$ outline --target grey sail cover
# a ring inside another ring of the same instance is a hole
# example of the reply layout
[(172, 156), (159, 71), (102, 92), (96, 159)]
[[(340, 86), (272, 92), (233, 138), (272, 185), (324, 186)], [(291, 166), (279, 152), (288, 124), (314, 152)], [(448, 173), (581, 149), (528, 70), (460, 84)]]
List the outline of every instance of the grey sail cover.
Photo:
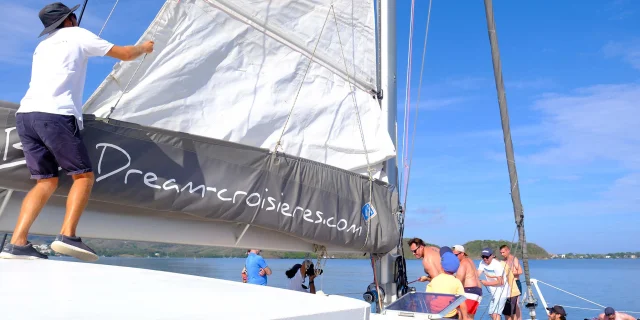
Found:
[[(398, 197), (395, 186), (376, 180), (372, 182), (365, 176), (301, 158), (279, 154), (275, 157), (268, 150), (225, 141), (147, 127), (115, 120), (105, 121), (92, 115), (85, 115), (85, 128), (82, 133), (91, 158), (96, 179), (91, 198), (94, 206), (106, 202), (127, 206), (185, 213), (209, 219), (245, 223), (289, 234), (317, 244), (340, 246), (362, 252), (385, 253), (394, 248), (400, 239), (396, 216), (398, 208)], [(15, 125), (16, 104), (0, 102), (0, 128), (5, 135), (1, 141), (0, 187), (18, 190), (28, 190), (35, 184), (30, 178)], [(57, 195), (66, 196), (72, 180), (62, 171)]]

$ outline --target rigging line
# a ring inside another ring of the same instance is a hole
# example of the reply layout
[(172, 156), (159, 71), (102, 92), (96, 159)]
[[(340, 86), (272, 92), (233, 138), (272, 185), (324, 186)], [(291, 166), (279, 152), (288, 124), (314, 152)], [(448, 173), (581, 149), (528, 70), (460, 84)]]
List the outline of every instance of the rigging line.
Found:
[(592, 301), (577, 295), (567, 291), (554, 286), (540, 280), (537, 280), (537, 282), (544, 284), (550, 287), (555, 289), (573, 296), (603, 308), (605, 308), (605, 306)]
[[(349, 87), (354, 105), (356, 117), (361, 138), (367, 166), (367, 171), (369, 179), (369, 197), (368, 201), (372, 206), (373, 198), (373, 175), (367, 148), (361, 119), (359, 109), (355, 95), (356, 89), (355, 84), (352, 85), (346, 58), (344, 51), (344, 47), (342, 43), (336, 14), (334, 6), (331, 4), (330, 10), (333, 14), (335, 24), (343, 61), (345, 66), (345, 73)], [(370, 218), (366, 220), (367, 224), (367, 233), (366, 238), (361, 250), (367, 245), (370, 233), (371, 224), (371, 220)]]
[(407, 63), (407, 73), (405, 98), (404, 111), (404, 123), (403, 128), (404, 133), (402, 144), (402, 152), (403, 154), (401, 163), (402, 165), (402, 173), (405, 174), (406, 162), (408, 155), (407, 149), (408, 141), (409, 112), (410, 106), (410, 92), (411, 84), (412, 62), (412, 48), (414, 25), (414, 10), (415, 0), (412, 0), (411, 5), (410, 25), (409, 36)]
[[(124, 89), (123, 89), (121, 94), (118, 98), (106, 117), (106, 119), (110, 119), (111, 116), (117, 106), (123, 97), (132, 81), (140, 68), (144, 62), (148, 54), (146, 52), (138, 65), (134, 71), (133, 75), (132, 75)], [(157, 23), (155, 29), (151, 38), (151, 41), (155, 40), (155, 37), (157, 33), (159, 25), (159, 23)], [(164, 11), (160, 14), (164, 15), (167, 10), (165, 5), (163, 8)]]
[(349, 75), (347, 63), (342, 44), (340, 35), (338, 22), (336, 17), (335, 10), (332, 4), (330, 8), (333, 13), (338, 38), (341, 50), (343, 60), (345, 67), (345, 73), (351, 90), (351, 94), (353, 101), (362, 142), (366, 160), (367, 162), (367, 169), (369, 176), (370, 184), (369, 197), (369, 201), (372, 201), (372, 189), (373, 187), (371, 182), (373, 181), (372, 171), (369, 158), (367, 149), (359, 111), (355, 95), (356, 90), (355, 86), (352, 87), (351, 79)]
[[(577, 309), (584, 310), (600, 311), (602, 309), (590, 308), (578, 307), (562, 305), (565, 308)], [(640, 311), (617, 311), (616, 309), (616, 312), (627, 313), (633, 313), (640, 314)]]
[(120, 0), (116, 0), (116, 1), (112, 9), (104, 23), (99, 33), (98, 32), (98, 36), (99, 38), (101, 34), (106, 26), (112, 15), (119, 1)]
[(409, 158), (409, 164), (407, 168), (407, 172), (404, 183), (405, 183), (404, 200), (403, 205), (406, 211), (406, 203), (407, 201), (409, 184), (411, 168), (414, 150), (415, 148), (415, 136), (417, 129), (418, 112), (422, 89), (422, 84), (424, 67), (426, 54), (427, 44), (430, 22), (431, 11), (432, 5), (432, 0), (430, 0), (429, 3), (428, 14), (423, 48), (421, 68), (419, 85), (418, 90), (418, 99), (415, 106), (415, 113), (414, 126), (411, 141), (411, 152)]
[(380, 311), (384, 310), (383, 309), (382, 307), (382, 303), (379, 285), (377, 277), (376, 264), (373, 256), (370, 252), (370, 257), (373, 270), (374, 279), (375, 285), (376, 283), (376, 288), (378, 295), (378, 300)]
[(286, 119), (280, 136), (274, 148), (273, 153), (276, 154), (279, 146), (281, 148), (282, 138), (284, 135), (285, 131), (294, 109), (298, 97), (304, 83), (306, 77), (309, 70), (314, 57), (323, 32), (329, 17), (331, 10), (328, 10), (327, 15), (324, 22), (317, 40), (313, 51), (307, 67), (304, 74), (297, 92), (293, 102), (292, 106)]

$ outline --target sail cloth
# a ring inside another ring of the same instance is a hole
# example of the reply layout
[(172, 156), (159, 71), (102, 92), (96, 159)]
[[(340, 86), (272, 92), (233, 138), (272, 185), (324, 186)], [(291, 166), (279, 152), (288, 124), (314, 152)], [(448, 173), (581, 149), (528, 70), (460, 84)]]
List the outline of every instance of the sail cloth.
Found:
[[(371, 181), (365, 176), (304, 159), (282, 155), (275, 157), (267, 150), (219, 140), (146, 127), (114, 120), (107, 122), (87, 114), (83, 134), (93, 164), (96, 180), (90, 200), (94, 207), (104, 206), (106, 202), (130, 207), (133, 215), (136, 207), (158, 210), (159, 214), (166, 211), (179, 212), (209, 219), (246, 223), (292, 235), (317, 244), (339, 246), (362, 252), (386, 253), (396, 246), (400, 238), (396, 217), (398, 199), (395, 187), (381, 181)], [(30, 179), (15, 126), (15, 112), (17, 105), (0, 101), (0, 133), (5, 134), (0, 141), (0, 188), (29, 190), (35, 182)], [(61, 172), (57, 195), (66, 196), (72, 182), (65, 172)]]
[[(284, 128), (281, 152), (355, 172), (366, 173), (367, 161), (356, 115), (357, 103), (370, 164), (379, 170), (384, 161), (396, 155), (378, 100), (373, 98), (376, 87), (376, 47), (373, 0), (289, 0), (267, 1), (235, 0), (168, 0), (138, 42), (155, 40), (155, 51), (144, 58), (129, 62), (120, 62), (85, 104), (84, 112), (137, 124), (273, 150)], [(295, 107), (285, 128), (285, 123), (297, 96)], [(313, 61), (307, 73), (310, 57)]]

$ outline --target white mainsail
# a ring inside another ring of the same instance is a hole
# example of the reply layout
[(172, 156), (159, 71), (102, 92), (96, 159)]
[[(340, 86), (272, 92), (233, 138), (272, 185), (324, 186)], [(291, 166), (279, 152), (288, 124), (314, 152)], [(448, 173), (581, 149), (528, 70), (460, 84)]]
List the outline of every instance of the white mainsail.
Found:
[[(296, 0), (258, 1), (168, 0), (139, 41), (155, 40), (155, 52), (140, 60), (119, 63), (86, 103), (84, 112), (143, 125), (239, 143), (273, 150), (278, 141), (299, 89), (299, 94), (284, 133), (279, 151), (355, 172), (366, 173), (367, 160), (354, 103), (358, 107), (370, 165), (377, 169), (375, 175), (378, 179), (383, 162), (395, 156), (395, 150), (377, 99), (372, 96), (376, 90), (376, 55), (374, 19), (374, 5), (372, 0)], [(313, 61), (305, 75), (311, 57)]]

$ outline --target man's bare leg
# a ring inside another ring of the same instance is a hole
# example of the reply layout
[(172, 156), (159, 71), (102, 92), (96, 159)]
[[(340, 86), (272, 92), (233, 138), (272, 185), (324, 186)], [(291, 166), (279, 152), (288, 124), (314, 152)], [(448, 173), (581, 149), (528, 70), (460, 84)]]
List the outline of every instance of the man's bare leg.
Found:
[(89, 199), (94, 182), (94, 175), (91, 171), (87, 173), (78, 174), (72, 176), (74, 181), (68, 196), (66, 206), (66, 213), (60, 234), (67, 236), (75, 237), (77, 225)]
[(27, 237), (31, 226), (38, 216), (42, 209), (56, 189), (58, 184), (58, 177), (42, 179), (37, 181), (35, 186), (29, 191), (23, 200), (20, 213), (11, 240), (11, 244), (22, 246), (26, 245), (27, 241)]
[(95, 251), (82, 242), (81, 238), (76, 236), (76, 229), (82, 214), (88, 202), (94, 182), (94, 173), (85, 173), (73, 175), (74, 182), (69, 192), (67, 203), (67, 208), (63, 224), (61, 229), (61, 233), (57, 236), (55, 241), (51, 243), (51, 248), (58, 253), (71, 256), (86, 261), (97, 261), (98, 257)]

